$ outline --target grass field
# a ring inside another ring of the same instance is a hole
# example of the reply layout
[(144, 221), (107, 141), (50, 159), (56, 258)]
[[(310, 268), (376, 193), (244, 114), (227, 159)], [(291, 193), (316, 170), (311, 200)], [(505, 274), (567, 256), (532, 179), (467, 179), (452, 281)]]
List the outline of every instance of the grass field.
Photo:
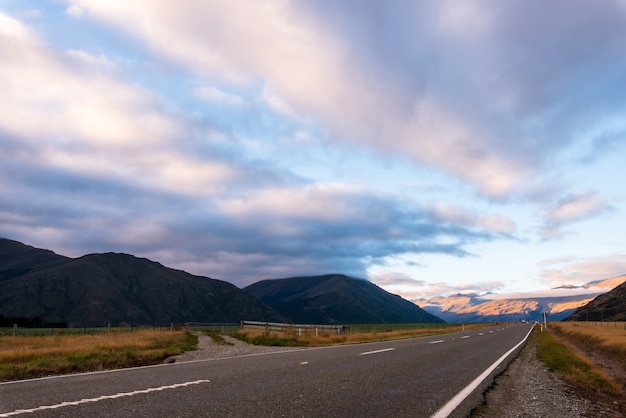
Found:
[(626, 328), (624, 323), (610, 323), (561, 322), (550, 323), (546, 331), (535, 333), (537, 345), (537, 357), (562, 378), (591, 399), (597, 399), (610, 403), (619, 400), (618, 405), (622, 410), (626, 409), (626, 348)]
[(44, 328), (36, 328), (16, 327), (15, 329), (12, 327), (0, 327), (0, 336), (42, 336), (63, 335), (96, 334), (107, 333), (112, 331), (117, 332), (128, 332), (148, 329), (149, 328), (125, 327), (113, 327), (115, 328), (99, 327), (71, 328), (54, 328), (50, 327)]
[(559, 335), (564, 338), (574, 342), (579, 347), (599, 353), (620, 364), (623, 369), (626, 370), (626, 322), (609, 322), (605, 323), (595, 322), (560, 322), (554, 324)]
[(13, 336), (0, 336), (0, 381), (30, 378), (63, 373), (82, 372), (156, 364), (170, 356), (194, 349), (197, 344), (197, 337), (185, 331), (153, 330), (126, 331), (117, 329), (110, 331), (105, 332), (97, 332), (89, 334), (68, 332), (51, 335)]

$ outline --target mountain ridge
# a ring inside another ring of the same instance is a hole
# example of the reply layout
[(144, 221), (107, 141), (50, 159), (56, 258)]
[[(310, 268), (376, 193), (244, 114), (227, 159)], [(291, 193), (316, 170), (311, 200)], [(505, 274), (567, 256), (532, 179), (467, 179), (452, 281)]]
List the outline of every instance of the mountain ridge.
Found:
[(626, 321), (626, 281), (621, 284), (610, 291), (606, 293), (599, 295), (588, 303), (580, 307), (573, 313), (563, 320), (570, 321)]
[(72, 259), (71, 258), (56, 254), (52, 251), (37, 248), (24, 244), (20, 242), (0, 237), (0, 281), (16, 277), (37, 269), (59, 265)]
[(363, 323), (439, 323), (444, 321), (436, 316), (430, 314), (411, 302), (384, 290), (368, 280), (352, 278), (342, 274), (330, 274), (319, 276), (303, 276), (279, 279), (262, 280), (244, 288), (245, 291), (253, 295), (275, 309), (283, 315), (301, 323), (336, 324)]
[[(15, 241), (9, 242), (0, 240), (0, 303), (0, 314), (7, 317), (42, 318), (45, 322), (66, 323), (70, 326), (105, 326), (109, 324), (116, 326), (167, 324), (193, 321), (202, 322), (238, 322), (243, 319), (281, 321), (286, 320), (274, 310), (230, 283), (166, 267), (157, 262), (127, 254), (110, 252), (99, 254), (89, 254), (76, 258), (50, 256), (52, 252), (29, 247)], [(32, 260), (44, 260), (40, 265), (31, 265)]]
[[(427, 312), (436, 315), (449, 322), (497, 322), (531, 320), (540, 320), (544, 311), (550, 320), (558, 321), (566, 318), (574, 313), (578, 309), (589, 303), (595, 298), (607, 293), (599, 290), (603, 288), (614, 288), (626, 282), (626, 274), (605, 279), (595, 280), (579, 286), (567, 287), (567, 289), (598, 289), (595, 293), (584, 293), (566, 296), (535, 296), (508, 298), (496, 298), (492, 295), (464, 294), (458, 294), (447, 296), (440, 296), (416, 300)], [(552, 290), (565, 288), (561, 287)]]
[[(338, 319), (349, 318), (351, 323), (385, 322), (404, 322), (399, 312), (403, 309), (410, 311), (413, 322), (444, 322), (423, 311), (419, 307), (397, 295), (390, 294), (367, 280), (346, 278), (340, 287), (336, 281), (333, 286), (325, 287), (313, 279), (302, 277), (298, 293), (284, 296), (293, 299), (306, 295), (314, 297), (317, 305), (299, 305), (303, 312), (290, 311), (290, 316), (285, 315), (256, 297), (230, 283), (173, 269), (154, 261), (129, 254), (112, 252), (88, 254), (77, 258), (70, 258), (0, 237), (0, 315), (6, 318), (40, 319), (39, 323), (66, 324), (71, 327), (106, 326), (155, 325), (190, 322), (232, 323), (247, 320), (274, 322), (301, 322), (305, 313), (308, 323), (336, 323)], [(332, 317), (318, 316), (331, 305)], [(354, 301), (353, 294), (361, 295), (360, 304)], [(332, 300), (345, 302), (338, 305)]]

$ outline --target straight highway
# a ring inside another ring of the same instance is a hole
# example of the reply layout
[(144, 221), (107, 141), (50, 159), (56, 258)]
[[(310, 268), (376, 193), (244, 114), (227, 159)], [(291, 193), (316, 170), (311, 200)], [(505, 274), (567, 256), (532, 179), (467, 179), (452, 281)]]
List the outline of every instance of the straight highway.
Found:
[(238, 357), (182, 363), (0, 383), (0, 417), (84, 417), (88, 416), (127, 417), (353, 417), (464, 417), (481, 402), (483, 392), (514, 357), (532, 328), (532, 324), (514, 324), (458, 333), (393, 341), (295, 350)]

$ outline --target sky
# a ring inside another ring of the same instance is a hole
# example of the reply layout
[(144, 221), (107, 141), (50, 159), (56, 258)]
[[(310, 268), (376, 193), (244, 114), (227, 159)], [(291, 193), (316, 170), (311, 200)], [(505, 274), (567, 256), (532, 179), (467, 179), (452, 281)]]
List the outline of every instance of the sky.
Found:
[(600, 5), (578, 0), (471, 1), (265, 0), (212, 1), (200, 0), (1, 0), (0, 13), (0, 236), (72, 257), (108, 251), (129, 253), (195, 274), (228, 281), (241, 288), (262, 279), (337, 273), (366, 279), (409, 300), (461, 293), (530, 294), (626, 274), (626, 42), (626, 0), (605, 0)]

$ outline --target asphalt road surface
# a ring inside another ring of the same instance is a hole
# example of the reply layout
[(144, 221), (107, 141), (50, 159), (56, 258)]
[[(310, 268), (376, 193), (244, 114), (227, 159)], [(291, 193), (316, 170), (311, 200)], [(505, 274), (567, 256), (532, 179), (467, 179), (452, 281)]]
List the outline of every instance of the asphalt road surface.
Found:
[(482, 392), (491, 384), (494, 376), (505, 368), (520, 348), (514, 349), (529, 333), (532, 324), (514, 324), (458, 333), (395, 341), (286, 351), (239, 357), (192, 362), (10, 382), (0, 384), (0, 417), (289, 417), (422, 417), (465, 416), (482, 401)]

